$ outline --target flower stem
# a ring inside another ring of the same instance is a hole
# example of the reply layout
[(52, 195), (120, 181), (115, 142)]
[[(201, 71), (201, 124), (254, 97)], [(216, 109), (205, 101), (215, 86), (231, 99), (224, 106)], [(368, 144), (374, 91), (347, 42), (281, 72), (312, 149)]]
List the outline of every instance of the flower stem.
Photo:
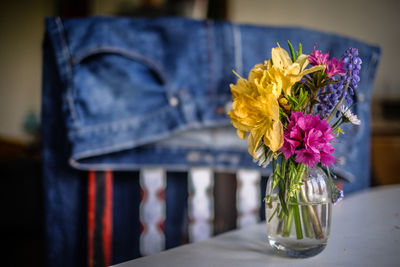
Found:
[(268, 223), (271, 221), (274, 216), (278, 211), (280, 209), (280, 205), (278, 202), (277, 205), (273, 213), (268, 220)]
[(313, 236), (312, 225), (310, 223), (309, 217), (309, 213), (307, 207), (303, 205), (301, 206), (302, 212), (302, 216), (305, 233), (306, 237), (311, 238), (313, 238), (314, 234)]
[(291, 229), (293, 222), (293, 209), (291, 208), (289, 208), (289, 212), (287, 216), (286, 214), (284, 217), (284, 223), (283, 236), (288, 237), (290, 235)]
[(303, 235), (302, 231), (300, 215), (298, 201), (297, 203), (297, 198), (294, 198), (294, 202), (298, 204), (291, 205), (293, 206), (292, 207), (294, 215), (294, 219), (296, 231), (296, 235), (297, 239), (303, 239)]
[[(316, 238), (321, 239), (324, 237), (321, 224), (319, 219), (318, 216), (316, 209), (310, 204), (305, 206), (307, 210), (308, 216), (309, 214), (309, 219), (311, 220), (311, 224), (308, 225), (311, 225), (313, 227)], [(305, 203), (309, 202), (308, 201), (307, 197), (304, 190), (300, 190), (300, 196)], [(305, 186), (307, 186), (306, 183)]]

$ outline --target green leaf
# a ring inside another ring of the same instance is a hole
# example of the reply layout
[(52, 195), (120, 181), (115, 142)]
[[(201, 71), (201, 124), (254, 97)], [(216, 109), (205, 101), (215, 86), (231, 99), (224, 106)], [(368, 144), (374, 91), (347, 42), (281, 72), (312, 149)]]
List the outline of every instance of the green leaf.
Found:
[(302, 106), (304, 105), (304, 103), (307, 99), (308, 93), (307, 91), (305, 92), (302, 91), (299, 99), (299, 105)]
[(288, 95), (287, 97), (294, 103), (296, 104), (300, 103), (293, 97)]
[(322, 71), (318, 71), (320, 72), (317, 72), (317, 84), (319, 88), (319, 84), (320, 85), (323, 78)]
[(302, 45), (303, 44), (299, 43), (297, 53), (297, 59), (302, 53)]
[(292, 62), (295, 62), (296, 60), (296, 59), (293, 47), (289, 40), (288, 39), (288, 44), (290, 51)]
[(314, 83), (312, 83), (308, 81), (304, 84), (307, 85), (308, 88), (310, 89), (314, 89), (315, 87)]
[(320, 104), (320, 101), (316, 99), (314, 99), (310, 102), (313, 104)]

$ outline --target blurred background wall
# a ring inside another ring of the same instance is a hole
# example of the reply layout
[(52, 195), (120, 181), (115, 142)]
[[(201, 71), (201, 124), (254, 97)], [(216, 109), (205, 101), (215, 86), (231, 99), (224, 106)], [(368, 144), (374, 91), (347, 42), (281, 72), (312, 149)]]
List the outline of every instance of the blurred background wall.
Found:
[(400, 1), (393, 0), (280, 0), (231, 0), (228, 9), (229, 18), (233, 21), (243, 23), (252, 23), (272, 25), (295, 25), (325, 31), (337, 33), (361, 40), (373, 44), (377, 44), (382, 48), (383, 52), (381, 62), (379, 66), (373, 95), (375, 99), (383, 99), (400, 98), (400, 76), (395, 73), (397, 63), (400, 59), (400, 55), (398, 52), (400, 40), (400, 35), (399, 18), (398, 13), (400, 9)]
[(15, 1), (9, 0), (4, 1), (0, 1), (0, 136), (9, 138), (20, 141), (29, 141), (31, 137), (23, 130), (23, 124), (27, 115), (32, 112), (38, 116), (40, 109), (41, 85), (41, 45), (43, 37), (44, 27), (43, 19), (47, 15), (53, 15), (53, 2), (50, 0), (19, 0)]

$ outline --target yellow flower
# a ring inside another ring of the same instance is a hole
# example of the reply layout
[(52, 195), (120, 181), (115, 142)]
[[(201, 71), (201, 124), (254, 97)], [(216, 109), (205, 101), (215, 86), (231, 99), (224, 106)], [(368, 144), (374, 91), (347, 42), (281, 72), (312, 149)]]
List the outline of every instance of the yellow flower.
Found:
[(244, 139), (248, 132), (248, 149), (250, 154), (255, 158), (257, 158), (255, 151), (258, 145), (263, 137), (264, 144), (268, 146), (273, 151), (277, 151), (283, 144), (283, 126), (279, 119), (279, 105), (275, 96), (271, 93), (258, 94), (257, 89), (254, 84), (240, 77), (236, 85), (231, 84), (231, 89), (233, 97), (233, 110), (229, 111), (228, 114), (230, 116), (232, 124), (237, 129), (237, 133), (240, 138)]
[(300, 81), (303, 76), (310, 73), (324, 69), (324, 65), (315, 66), (308, 69), (305, 69), (309, 63), (308, 56), (303, 54), (299, 56), (295, 62), (293, 62), (286, 51), (279, 47), (272, 48), (272, 65), (270, 61), (264, 65), (263, 72), (256, 77), (254, 81), (259, 91), (271, 92), (278, 98), (283, 90), (285, 95), (291, 95), (291, 88), (296, 82)]
[(232, 125), (236, 128), (238, 136), (243, 139), (249, 134), (248, 139), (248, 149), (250, 154), (255, 158), (257, 157), (255, 152), (262, 138), (265, 145), (267, 146), (274, 152), (281, 148), (283, 144), (283, 126), (279, 118), (279, 105), (278, 101), (283, 91), (285, 95), (291, 95), (291, 87), (305, 75), (325, 68), (322, 66), (316, 66), (306, 70), (305, 67), (309, 64), (307, 55), (300, 55), (294, 64), (288, 54), (284, 49), (278, 47), (272, 49), (272, 60), (264, 63), (255, 65), (250, 72), (247, 80), (240, 76), (236, 84), (230, 84), (233, 100), (233, 109), (228, 114), (231, 120)]
[(280, 97), (278, 101), (281, 106), (286, 110), (290, 111), (292, 106), (285, 97)]

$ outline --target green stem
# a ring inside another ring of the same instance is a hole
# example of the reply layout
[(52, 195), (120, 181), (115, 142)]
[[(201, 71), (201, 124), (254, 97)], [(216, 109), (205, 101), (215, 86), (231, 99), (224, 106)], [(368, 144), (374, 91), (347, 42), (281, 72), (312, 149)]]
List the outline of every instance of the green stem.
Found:
[(306, 206), (302, 205), (301, 207), (302, 211), (302, 216), (305, 233), (306, 237), (311, 238), (313, 238), (314, 234), (313, 236), (312, 225), (310, 223), (308, 210)]
[(274, 211), (268, 220), (268, 223), (271, 221), (274, 216), (278, 211), (280, 208), (280, 204), (278, 203)]
[(293, 222), (293, 209), (291, 208), (289, 208), (289, 213), (284, 218), (284, 223), (283, 236), (287, 237), (290, 236), (291, 229)]
[(331, 129), (335, 129), (336, 127), (340, 127), (341, 124), (342, 126), (343, 120), (341, 117), (331, 128)]
[(286, 213), (282, 210), (284, 209), (281, 209), (278, 216), (278, 220), (281, 221), (282, 221), (285, 214)]
[(288, 187), (287, 186), (287, 182), (288, 180), (286, 176), (286, 159), (283, 157), (281, 161), (281, 170), (280, 174), (281, 176), (279, 182), (279, 197), (281, 204), (282, 208), (286, 215), (289, 213), (287, 205), (287, 195), (286, 197)]
[[(309, 219), (311, 220), (311, 224), (313, 227), (316, 238), (321, 239), (322, 239), (324, 235), (323, 234), (322, 227), (320, 223), (320, 221), (318, 217), (317, 212), (314, 207), (310, 204), (309, 205), (306, 205), (307, 211), (307, 212), (309, 215)], [(307, 204), (308, 200), (305, 194), (304, 190), (300, 190), (301, 197), (304, 201)]]
[(279, 235), (283, 235), (283, 228), (282, 230), (283, 226), (283, 220), (281, 220), (283, 219), (279, 220), (277, 228), (277, 234)]
[[(314, 236), (313, 231), (313, 227), (311, 222), (310, 221), (310, 213), (306, 205), (302, 205), (302, 215), (303, 223), (305, 231), (305, 235), (309, 238), (313, 238)], [(303, 190), (302, 189), (299, 195), (301, 203), (302, 202), (306, 204), (307, 204), (307, 200), (305, 197)]]
[(312, 224), (313, 224), (315, 234), (317, 239), (323, 239), (324, 237), (324, 235), (320, 221), (317, 213), (316, 208), (311, 205), (309, 205), (307, 206), (310, 211)]
[(296, 204), (292, 205), (293, 212), (294, 216), (294, 219), (296, 231), (296, 235), (297, 239), (303, 239), (303, 235), (302, 231), (301, 220), (300, 216), (299, 207), (297, 200), (297, 198), (293, 198), (293, 199)]
[[(313, 235), (313, 230), (312, 226), (310, 222), (310, 215), (308, 209), (305, 205), (301, 205), (302, 215), (303, 224), (306, 237), (311, 238), (315, 235)], [(303, 204), (305, 203), (306, 205), (308, 201), (307, 200), (305, 197), (304, 191), (301, 187), (300, 189), (300, 193), (298, 195), (301, 203)], [(301, 179), (302, 179), (304, 175), (308, 175), (306, 173), (307, 168), (306, 165), (302, 165), (300, 171), (299, 169)], [(307, 186), (305, 183), (304, 185), (305, 189)]]
[(284, 177), (286, 177), (286, 160), (283, 156), (281, 162), (281, 175)]

